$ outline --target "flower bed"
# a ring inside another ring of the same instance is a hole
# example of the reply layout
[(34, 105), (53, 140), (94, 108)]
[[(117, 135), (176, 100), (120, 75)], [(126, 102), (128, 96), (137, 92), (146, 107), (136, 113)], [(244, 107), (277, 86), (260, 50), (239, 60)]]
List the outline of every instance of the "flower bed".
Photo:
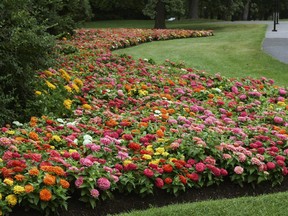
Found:
[(130, 56), (118, 56), (111, 53), (111, 49), (129, 46), (152, 40), (211, 35), (211, 31), (166, 30), (162, 31), (144, 30), (79, 30), (73, 40), (63, 40), (58, 47), (58, 51), (64, 53), (59, 60), (59, 69), (51, 69), (39, 73), (39, 89), (35, 92), (39, 99), (34, 103), (43, 105), (42, 117), (32, 117), (30, 122), (24, 125), (18, 122), (1, 129), (0, 142), (1, 187), (0, 208), (3, 213), (10, 212), (16, 204), (40, 210), (48, 214), (62, 208), (67, 208), (67, 199), (74, 193), (80, 194), (81, 200), (95, 207), (99, 199), (103, 200), (113, 198), (113, 191), (123, 193), (151, 194), (157, 188), (176, 195), (190, 188), (198, 188), (220, 183), (225, 177), (240, 185), (244, 183), (257, 184), (264, 181), (271, 181), (273, 185), (280, 184), (287, 172), (286, 161), (288, 150), (287, 88), (275, 86), (272, 80), (247, 78), (239, 80), (226, 78), (219, 75), (211, 76), (169, 61), (162, 65), (155, 65), (146, 60), (135, 61)]

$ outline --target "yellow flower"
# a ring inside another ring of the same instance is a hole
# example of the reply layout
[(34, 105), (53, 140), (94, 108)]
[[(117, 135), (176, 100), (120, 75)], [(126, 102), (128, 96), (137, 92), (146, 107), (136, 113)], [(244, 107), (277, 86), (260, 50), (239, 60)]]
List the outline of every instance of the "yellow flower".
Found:
[(13, 187), (13, 190), (14, 194), (20, 194), (25, 192), (25, 188), (21, 186), (17, 185)]
[(71, 109), (72, 101), (73, 100), (67, 99), (66, 100), (65, 99), (63, 103), (65, 107), (65, 108), (70, 110)]
[(158, 165), (160, 163), (160, 159), (156, 159), (156, 160), (149, 161), (151, 162), (148, 164), (153, 164)]
[(80, 90), (78, 86), (74, 83), (71, 84), (71, 85), (73, 89), (77, 92), (80, 92)]
[(7, 185), (12, 186), (14, 182), (13, 181), (13, 180), (6, 178), (5, 178), (3, 182)]
[(156, 148), (156, 154), (155, 152), (156, 155), (163, 154), (165, 152), (165, 148), (163, 147), (158, 147), (160, 148)]
[(72, 92), (72, 88), (67, 85), (64, 86), (64, 87), (67, 91), (71, 93)]
[(49, 77), (54, 75), (53, 74), (53, 73), (47, 70), (43, 72), (45, 73), (44, 74)]
[(141, 157), (146, 160), (151, 160), (152, 159), (151, 155), (147, 154), (145, 154)]
[(144, 90), (139, 90), (138, 92), (140, 96), (143, 96), (148, 95), (148, 91)]
[(0, 192), (0, 200), (2, 200), (2, 194)]
[(35, 91), (36, 96), (37, 95), (41, 95), (43, 93), (40, 91)]
[(127, 165), (132, 163), (132, 161), (130, 160), (124, 160), (123, 163), (124, 166), (128, 166)]
[(61, 73), (61, 77), (63, 78), (68, 82), (69, 82), (71, 78), (65, 70), (61, 69), (58, 71)]
[(91, 110), (92, 108), (93, 107), (88, 104), (83, 104), (83, 106), (82, 106), (84, 109)]
[(11, 135), (15, 134), (15, 131), (11, 130), (7, 130), (9, 131), (6, 131), (6, 133)]
[(11, 195), (6, 196), (5, 200), (7, 201), (9, 205), (14, 206), (17, 204), (17, 196), (13, 194), (9, 194)]
[(166, 157), (170, 154), (168, 152), (164, 152), (161, 154), (165, 157)]
[(49, 88), (54, 90), (55, 88), (56, 90), (56, 86), (54, 85), (50, 82), (46, 80), (46, 83)]
[(61, 138), (57, 135), (53, 135), (52, 138), (52, 140), (56, 140), (54, 141), (60, 142), (61, 140)]
[(76, 78), (73, 82), (78, 86), (82, 87), (83, 86), (83, 82), (78, 78)]
[(0, 159), (0, 163), (4, 162), (3, 161), (1, 157)]
[(50, 146), (50, 149), (54, 150), (55, 148), (55, 146)]
[(2, 210), (0, 208), (0, 216), (4, 215), (3, 214)]
[(69, 149), (69, 153), (72, 154), (73, 152), (77, 152), (77, 150), (73, 149)]
[(286, 106), (285, 102), (279, 101), (277, 104), (280, 106)]

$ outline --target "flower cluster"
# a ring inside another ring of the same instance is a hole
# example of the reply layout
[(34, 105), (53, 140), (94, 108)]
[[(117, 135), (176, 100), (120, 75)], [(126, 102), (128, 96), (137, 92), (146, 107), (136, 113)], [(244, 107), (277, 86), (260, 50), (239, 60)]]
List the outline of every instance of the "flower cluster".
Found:
[[(52, 101), (59, 99), (57, 104), (71, 113), (65, 117), (46, 113), (40, 117), (32, 117), (30, 122), (23, 124), (18, 122), (10, 126), (2, 127), (0, 131), (0, 166), (1, 170), (0, 187), (0, 210), (6, 214), (17, 204), (34, 207), (47, 212), (56, 211), (60, 206), (65, 208), (69, 192), (81, 193), (81, 200), (90, 203), (93, 208), (99, 199), (110, 199), (113, 195), (113, 191), (126, 192), (133, 192), (145, 195), (160, 189), (175, 194), (192, 187), (202, 187), (218, 183), (229, 178), (238, 184), (270, 181), (274, 184), (279, 184), (288, 173), (287, 157), (288, 153), (288, 93), (287, 88), (274, 85), (273, 81), (265, 78), (228, 79), (219, 75), (211, 76), (169, 61), (162, 65), (156, 65), (144, 60), (135, 61), (131, 56), (117, 56), (110, 52), (114, 45), (124, 47), (151, 40), (211, 35), (211, 31), (205, 32), (178, 30), (100, 30), (79, 30), (72, 41), (62, 41), (59, 46), (73, 46), (77, 52), (64, 55), (58, 60), (61, 69), (40, 72), (39, 83), (44, 83), (43, 90), (39, 87), (37, 94), (41, 100)], [(53, 92), (61, 88), (65, 93), (65, 97), (57, 97)]]

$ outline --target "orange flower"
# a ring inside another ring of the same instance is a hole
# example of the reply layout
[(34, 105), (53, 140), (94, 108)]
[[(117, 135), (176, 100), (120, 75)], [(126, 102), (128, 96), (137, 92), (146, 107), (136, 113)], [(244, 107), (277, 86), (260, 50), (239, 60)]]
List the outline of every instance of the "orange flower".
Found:
[(39, 174), (39, 170), (35, 167), (31, 168), (29, 171), (29, 175), (34, 176), (38, 176)]
[(159, 128), (156, 132), (157, 136), (161, 138), (164, 137), (164, 132), (160, 129)]
[(50, 190), (46, 189), (42, 189), (39, 194), (40, 196), (40, 200), (45, 201), (50, 201), (52, 197), (52, 194)]
[(13, 177), (18, 181), (23, 181), (25, 178), (26, 177), (20, 174), (18, 174)]
[(56, 177), (52, 175), (48, 174), (46, 174), (43, 180), (44, 184), (49, 185), (55, 185), (56, 181)]
[(53, 167), (53, 171), (56, 175), (60, 176), (64, 176), (65, 175), (65, 171), (60, 167), (59, 166), (55, 166)]
[(31, 117), (30, 121), (30, 125), (31, 127), (35, 127), (37, 124), (37, 119), (38, 121), (37, 117)]
[(106, 126), (110, 127), (114, 127), (119, 124), (118, 123), (118, 122), (113, 119), (108, 120), (110, 121), (106, 121), (105, 125), (106, 123)]
[(25, 185), (24, 189), (25, 187), (25, 192), (28, 193), (30, 193), (34, 191), (34, 187), (32, 185), (28, 184), (29, 185)]
[(139, 127), (148, 127), (148, 123), (146, 122), (140, 122), (139, 125)]
[(69, 182), (64, 179), (60, 179), (60, 185), (65, 189), (69, 188), (70, 186)]
[(32, 131), (29, 133), (29, 138), (35, 141), (38, 141), (39, 139), (38, 134)]
[(175, 110), (173, 109), (169, 109), (166, 111), (170, 114), (176, 113), (175, 112)]

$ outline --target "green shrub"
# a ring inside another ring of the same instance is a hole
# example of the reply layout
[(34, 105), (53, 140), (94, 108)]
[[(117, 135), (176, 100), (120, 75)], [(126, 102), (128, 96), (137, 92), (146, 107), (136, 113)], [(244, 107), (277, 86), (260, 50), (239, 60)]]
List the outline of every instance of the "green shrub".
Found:
[(54, 46), (54, 37), (46, 32), (47, 28), (36, 20), (37, 19), (29, 12), (33, 5), (31, 0), (3, 0), (0, 4), (0, 23), (1, 27), (0, 36), (0, 90), (1, 90), (0, 97), (1, 119), (0, 124), (6, 123), (16, 119), (23, 120), (30, 113), (24, 113), (29, 100), (34, 100), (34, 85), (36, 76), (35, 71), (42, 68), (47, 68), (52, 58), (52, 50)]
[(92, 11), (88, 0), (52, 0), (48, 1), (44, 0), (33, 0), (33, 10), (31, 10), (36, 18), (37, 16), (37, 20), (43, 22), (48, 26), (47, 30), (50, 34), (57, 35), (60, 37), (65, 34), (72, 34), (78, 23), (82, 21), (87, 21), (91, 19), (92, 15)]

